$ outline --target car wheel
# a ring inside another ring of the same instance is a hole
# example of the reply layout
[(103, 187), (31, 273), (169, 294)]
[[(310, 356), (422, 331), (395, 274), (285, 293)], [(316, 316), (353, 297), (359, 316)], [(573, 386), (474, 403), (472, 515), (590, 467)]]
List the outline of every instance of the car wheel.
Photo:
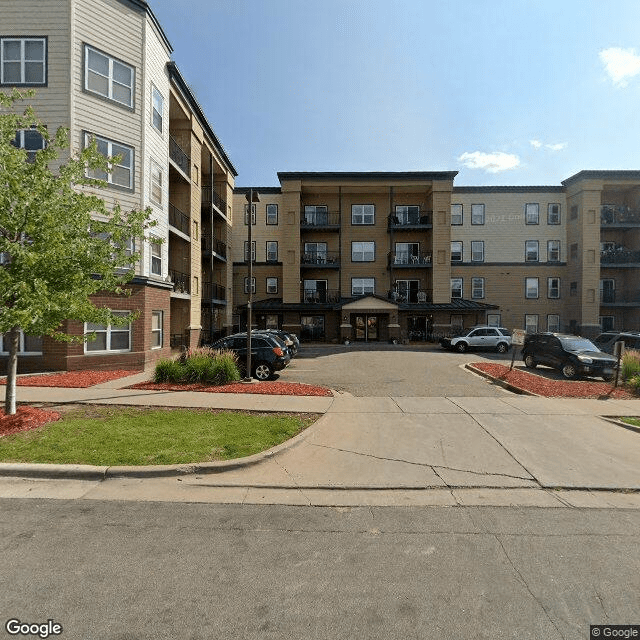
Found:
[(468, 345), (464, 342), (459, 342), (455, 345), (455, 349), (460, 353), (464, 353), (468, 350)]
[(260, 381), (265, 381), (269, 379), (273, 374), (273, 370), (268, 363), (258, 363), (254, 368), (253, 377)]
[(536, 368), (537, 364), (534, 359), (532, 355), (528, 354), (524, 357), (524, 363), (527, 368)]
[(502, 354), (507, 352), (508, 350), (508, 345), (505, 343), (499, 343), (496, 348), (496, 350), (497, 352)]
[(563, 366), (562, 371), (563, 376), (568, 379), (572, 379), (576, 377), (577, 374), (577, 370), (574, 364), (567, 364)]

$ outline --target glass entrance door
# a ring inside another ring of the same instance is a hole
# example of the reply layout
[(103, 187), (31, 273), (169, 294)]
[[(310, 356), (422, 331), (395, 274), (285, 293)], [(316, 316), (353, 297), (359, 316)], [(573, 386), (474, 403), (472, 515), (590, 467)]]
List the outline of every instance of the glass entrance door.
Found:
[(355, 317), (356, 340), (361, 340), (365, 341), (374, 340), (378, 340), (378, 316), (374, 315), (359, 315)]

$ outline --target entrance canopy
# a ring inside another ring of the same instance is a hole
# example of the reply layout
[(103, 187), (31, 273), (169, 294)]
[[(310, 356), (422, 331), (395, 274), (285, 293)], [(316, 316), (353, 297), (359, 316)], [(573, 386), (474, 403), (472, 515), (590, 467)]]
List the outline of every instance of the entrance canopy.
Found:
[(373, 295), (366, 296), (353, 301), (343, 304), (341, 308), (344, 313), (389, 313), (394, 311), (398, 312), (398, 305)]

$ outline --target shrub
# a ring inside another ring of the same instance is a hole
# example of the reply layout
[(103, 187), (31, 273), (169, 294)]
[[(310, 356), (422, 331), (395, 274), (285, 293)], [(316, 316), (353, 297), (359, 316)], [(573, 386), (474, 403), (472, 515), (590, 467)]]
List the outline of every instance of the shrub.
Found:
[(640, 376), (640, 352), (632, 350), (629, 350), (623, 356), (621, 366), (621, 371), (623, 380), (629, 380), (636, 376)]
[(240, 376), (236, 355), (231, 351), (219, 351), (206, 348), (199, 348), (186, 351), (176, 360), (160, 360), (156, 365), (153, 380), (157, 383), (173, 382), (208, 383), (220, 385), (239, 380)]
[(203, 353), (194, 353), (191, 355), (187, 355), (186, 360), (183, 366), (184, 372), (184, 376), (187, 381), (192, 383), (208, 381), (208, 374), (213, 358)]
[(172, 382), (176, 383), (184, 380), (184, 367), (176, 360), (172, 360), (162, 359), (156, 363), (153, 380), (158, 383)]
[(635, 375), (628, 380), (629, 385), (636, 391), (640, 391), (640, 375)]
[(236, 354), (230, 351), (221, 351), (216, 353), (211, 362), (209, 373), (210, 377), (208, 381), (221, 385), (236, 381), (240, 379), (240, 374)]

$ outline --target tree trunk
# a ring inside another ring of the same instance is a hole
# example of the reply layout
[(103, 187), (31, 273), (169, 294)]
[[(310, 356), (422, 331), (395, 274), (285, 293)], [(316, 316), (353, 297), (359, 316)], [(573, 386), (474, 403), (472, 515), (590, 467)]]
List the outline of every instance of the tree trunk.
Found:
[(19, 343), (19, 328), (15, 327), (4, 337), (8, 340), (9, 346), (9, 356), (7, 366), (6, 398), (5, 405), (5, 415), (12, 415), (16, 413), (16, 386), (17, 366)]

